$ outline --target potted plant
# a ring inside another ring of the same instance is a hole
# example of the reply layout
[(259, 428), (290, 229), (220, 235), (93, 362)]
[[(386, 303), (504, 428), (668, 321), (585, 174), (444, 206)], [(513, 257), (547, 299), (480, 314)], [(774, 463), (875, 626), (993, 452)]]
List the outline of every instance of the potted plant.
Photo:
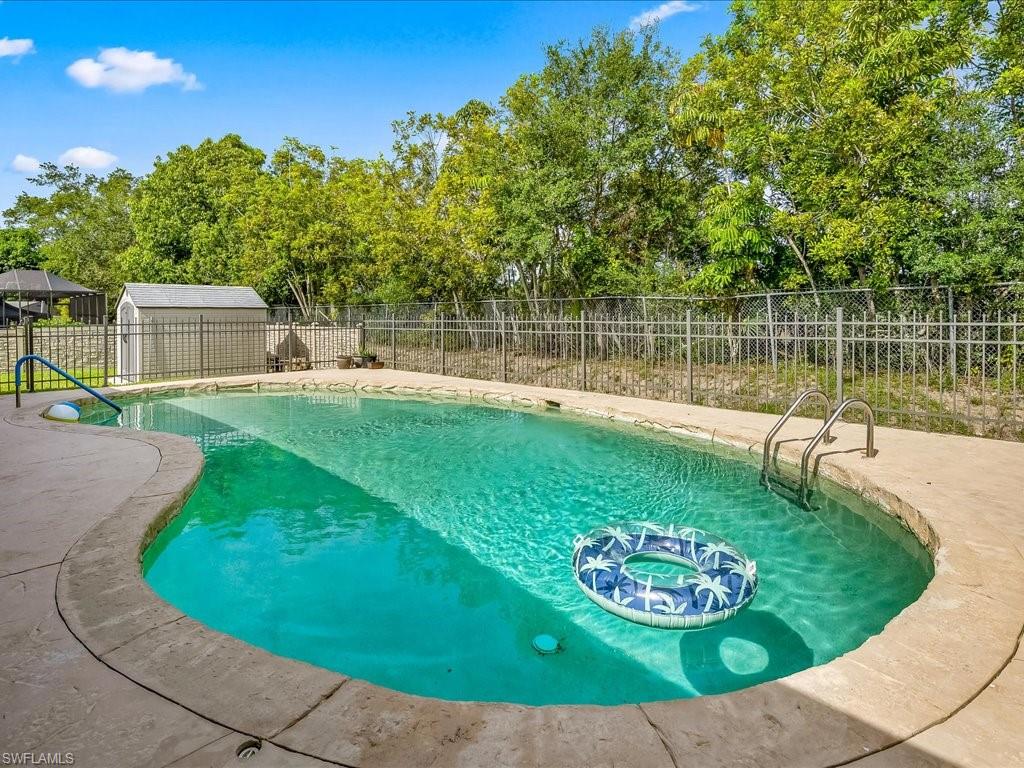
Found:
[(338, 369), (348, 369), (352, 367), (353, 361), (353, 355), (346, 355), (340, 354), (336, 356), (336, 363)]
[(375, 363), (377, 360), (377, 355), (371, 352), (364, 347), (360, 347), (354, 359), (359, 367), (368, 368), (371, 363)]

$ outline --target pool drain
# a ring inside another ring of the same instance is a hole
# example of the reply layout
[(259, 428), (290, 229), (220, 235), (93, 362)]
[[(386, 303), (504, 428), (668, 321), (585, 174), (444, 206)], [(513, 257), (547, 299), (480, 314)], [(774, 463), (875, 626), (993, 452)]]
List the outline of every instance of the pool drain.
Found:
[(533, 638), (532, 643), (533, 648), (539, 653), (544, 655), (556, 653), (559, 649), (559, 644), (556, 638), (547, 634), (539, 634)]
[(257, 739), (251, 739), (244, 742), (237, 748), (236, 753), (237, 758), (242, 761), (251, 759), (257, 755), (261, 748), (261, 742)]

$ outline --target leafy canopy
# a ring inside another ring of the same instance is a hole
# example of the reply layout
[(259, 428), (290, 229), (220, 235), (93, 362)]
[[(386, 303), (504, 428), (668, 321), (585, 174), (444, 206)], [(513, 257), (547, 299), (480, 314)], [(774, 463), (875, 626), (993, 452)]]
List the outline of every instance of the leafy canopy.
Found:
[(39, 194), (22, 194), (4, 215), (6, 227), (0, 231), (0, 266), (39, 264), (85, 285), (115, 293), (126, 280), (253, 284), (271, 303), (442, 301), (455, 305), (500, 294), (529, 298), (683, 291), (726, 295), (749, 290), (953, 282), (975, 284), (1024, 277), (1024, 4), (1020, 0), (734, 0), (731, 26), (684, 62), (649, 29), (614, 33), (600, 28), (579, 43), (551, 45), (539, 70), (517, 78), (495, 105), (473, 100), (451, 114), (409, 114), (393, 123), (394, 144), (388, 155), (357, 159), (289, 137), (270, 156), (233, 134), (172, 150), (139, 179), (119, 169), (103, 177), (46, 164), (33, 180)]

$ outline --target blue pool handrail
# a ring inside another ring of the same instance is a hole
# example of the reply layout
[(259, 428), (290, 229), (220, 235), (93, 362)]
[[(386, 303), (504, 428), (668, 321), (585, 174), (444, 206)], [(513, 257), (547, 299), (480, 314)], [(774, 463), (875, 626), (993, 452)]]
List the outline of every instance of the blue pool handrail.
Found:
[(21, 382), (21, 366), (28, 361), (37, 361), (59, 374), (97, 399), (112, 408), (118, 413), (122, 413), (122, 408), (96, 390), (81, 381), (47, 359), (35, 354), (30, 354), (19, 357), (15, 365), (15, 387), (16, 407), (20, 408), (21, 404), (20, 392)]

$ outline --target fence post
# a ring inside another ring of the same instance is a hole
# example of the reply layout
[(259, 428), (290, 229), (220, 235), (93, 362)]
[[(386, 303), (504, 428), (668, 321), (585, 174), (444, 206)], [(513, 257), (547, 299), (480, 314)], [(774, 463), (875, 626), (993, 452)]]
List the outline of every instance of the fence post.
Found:
[(844, 400), (843, 359), (844, 354), (843, 341), (843, 307), (836, 307), (836, 353), (835, 357), (836, 365), (836, 400), (837, 408)]
[(109, 383), (109, 320), (105, 312), (103, 322), (103, 386), (106, 387)]
[(687, 308), (686, 317), (686, 329), (687, 381), (688, 402), (692, 404), (694, 402), (693, 385), (692, 350), (692, 310)]
[(317, 341), (318, 335), (317, 310), (314, 310), (313, 319), (311, 323), (306, 326), (307, 332), (307, 338), (309, 338), (309, 356), (308, 360), (309, 370), (314, 370), (317, 362)]
[(586, 338), (586, 309), (580, 309), (580, 351), (581, 373), (581, 391), (587, 391), (587, 377)]
[[(34, 354), (34, 343), (33, 320), (30, 316), (25, 323), (26, 345), (26, 354)], [(34, 361), (30, 360), (27, 363), (27, 391), (34, 392)]]
[(505, 314), (503, 310), (500, 315), (501, 350), (501, 377), (502, 382), (507, 382), (507, 359), (506, 336)]
[(205, 378), (205, 347), (204, 318), (201, 313), (199, 316), (199, 378)]
[(766, 295), (767, 307), (767, 313), (768, 333), (770, 348), (770, 353), (773, 371), (777, 374), (778, 370), (777, 344), (774, 326), (774, 320), (772, 300), (772, 295), (769, 291)]
[(287, 362), (284, 370), (291, 372), (292, 370), (293, 353), (294, 333), (294, 322), (291, 311), (289, 314), (287, 335)]
[(647, 302), (646, 297), (641, 297), (641, 303), (643, 318), (646, 353), (649, 358), (653, 357), (654, 351), (654, 341), (648, 321)]
[(391, 318), (391, 341), (392, 363), (392, 368), (397, 370), (397, 327), (396, 316), (393, 311)]
[(948, 312), (949, 334), (949, 349), (950, 373), (952, 380), (951, 386), (955, 386), (955, 382), (957, 370), (956, 356), (956, 339), (957, 333), (954, 300), (952, 287), (947, 287), (947, 300)]
[(134, 383), (137, 383), (145, 379), (145, 366), (149, 344), (146, 343), (146, 333), (145, 328), (147, 324), (152, 325), (152, 320), (144, 320), (142, 315), (139, 312), (138, 321), (135, 325), (137, 331), (135, 341), (139, 342), (134, 346), (137, 354), (137, 372), (133, 370)]
[(440, 371), (441, 375), (446, 375), (446, 360), (445, 337), (445, 317), (443, 313), (440, 316)]

